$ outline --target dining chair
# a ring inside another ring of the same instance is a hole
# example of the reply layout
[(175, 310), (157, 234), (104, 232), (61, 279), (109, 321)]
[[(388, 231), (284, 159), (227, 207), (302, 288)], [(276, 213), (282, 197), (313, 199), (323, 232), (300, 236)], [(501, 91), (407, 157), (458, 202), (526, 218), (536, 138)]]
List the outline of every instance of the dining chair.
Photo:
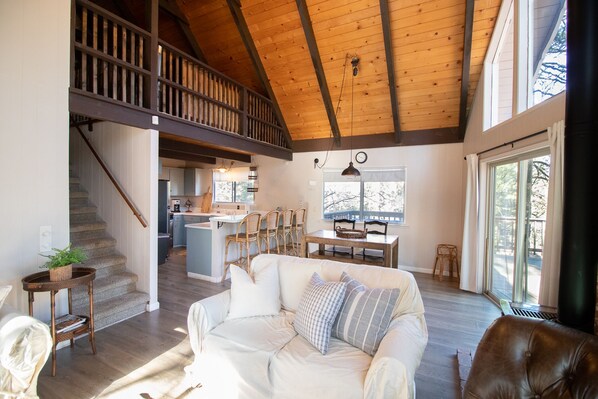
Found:
[(295, 211), (293, 221), (292, 232), (293, 248), (295, 256), (300, 256), (301, 237), (305, 234), (306, 212), (306, 208), (300, 208)]
[[(333, 247), (327, 251), (332, 251), (333, 256), (339, 255), (342, 256), (350, 256), (352, 259), (354, 256), (354, 247), (331, 246)], [(333, 227), (336, 232), (337, 227), (344, 228), (349, 228), (353, 230), (355, 229), (355, 225), (356, 221), (351, 219), (341, 218), (335, 220), (334, 218)]]
[[(367, 229), (367, 235), (382, 235), (386, 237), (388, 228), (388, 222), (381, 221), (375, 220), (364, 221), (364, 229)], [(384, 251), (380, 250), (366, 249), (364, 248), (360, 254), (365, 261), (366, 258), (377, 259), (384, 259)]]
[[(222, 278), (222, 282), (224, 282), (231, 263), (239, 262), (238, 266), (243, 267), (249, 274), (250, 270), (250, 249), (251, 243), (256, 243), (258, 254), (262, 253), (261, 252), (259, 240), (259, 236), (262, 217), (260, 213), (256, 212), (249, 214), (242, 219), (237, 226), (236, 234), (227, 235), (225, 241), (224, 270)], [(239, 258), (234, 261), (228, 261), (229, 246), (233, 243), (237, 244)], [(246, 259), (244, 259), (243, 252), (243, 247), (245, 248), (246, 254)]]
[(288, 209), (281, 212), (280, 219), (282, 220), (282, 224), (280, 227), (280, 233), (281, 240), (283, 244), (283, 252), (286, 256), (288, 254), (289, 246), (290, 245), (292, 250), (292, 233), (294, 213), (294, 209)]
[(280, 213), (276, 210), (272, 210), (267, 213), (263, 218), (266, 222), (265, 228), (260, 230), (260, 238), (265, 245), (265, 250), (269, 255), (271, 248), (271, 240), (274, 239), (275, 240), (277, 253), (280, 254), (279, 242), (278, 235), (279, 221), (279, 217)]

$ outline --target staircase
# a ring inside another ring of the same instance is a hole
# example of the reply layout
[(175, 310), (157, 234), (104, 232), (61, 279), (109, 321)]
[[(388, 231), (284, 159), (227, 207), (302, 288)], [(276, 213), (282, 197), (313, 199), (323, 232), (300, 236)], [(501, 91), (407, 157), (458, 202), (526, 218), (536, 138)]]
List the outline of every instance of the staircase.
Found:
[[(80, 247), (87, 255), (88, 259), (82, 266), (96, 268), (96, 277), (94, 281), (94, 322), (96, 330), (119, 322), (141, 313), (145, 312), (145, 307), (150, 295), (136, 290), (137, 275), (126, 270), (126, 257), (116, 251), (116, 240), (108, 235), (106, 231), (106, 223), (97, 217), (97, 208), (89, 202), (88, 193), (81, 187), (79, 177), (70, 177), (70, 238), (74, 247)], [(87, 286), (79, 286), (72, 289), (73, 314), (89, 315), (89, 304), (87, 292)]]

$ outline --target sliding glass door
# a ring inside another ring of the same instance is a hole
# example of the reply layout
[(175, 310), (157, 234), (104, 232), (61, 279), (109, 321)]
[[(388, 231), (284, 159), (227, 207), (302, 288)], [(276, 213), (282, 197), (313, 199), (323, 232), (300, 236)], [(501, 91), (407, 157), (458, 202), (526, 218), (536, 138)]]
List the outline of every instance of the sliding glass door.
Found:
[(488, 236), (486, 267), (487, 273), (487, 293), (496, 300), (504, 299), (516, 302), (538, 303), (546, 218), (550, 157), (547, 150), (511, 158), (490, 165)]

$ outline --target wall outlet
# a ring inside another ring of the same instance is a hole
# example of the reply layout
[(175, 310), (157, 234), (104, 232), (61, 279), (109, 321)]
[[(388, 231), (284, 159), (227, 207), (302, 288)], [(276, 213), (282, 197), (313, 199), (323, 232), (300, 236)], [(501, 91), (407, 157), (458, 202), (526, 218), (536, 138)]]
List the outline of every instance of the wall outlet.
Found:
[(41, 226), (40, 229), (40, 239), (39, 250), (41, 253), (50, 252), (52, 249), (52, 230), (51, 226)]

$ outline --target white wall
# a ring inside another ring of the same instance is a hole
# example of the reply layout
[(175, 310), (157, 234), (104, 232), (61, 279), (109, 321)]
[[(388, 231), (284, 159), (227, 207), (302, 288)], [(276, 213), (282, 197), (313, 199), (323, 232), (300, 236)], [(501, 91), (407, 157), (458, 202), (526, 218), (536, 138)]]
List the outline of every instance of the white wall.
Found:
[(133, 214), (89, 150), (75, 129), (71, 129), (71, 156), (74, 172), (80, 176), (82, 186), (89, 192), (90, 199), (98, 208), (98, 214), (107, 224), (107, 232), (117, 240), (117, 250), (127, 257), (127, 269), (139, 276), (137, 289), (150, 294), (150, 309), (157, 309), (157, 193), (158, 169), (158, 132), (154, 130), (145, 130), (108, 122), (93, 124), (93, 132), (88, 132), (85, 126), (83, 130), (113, 174), (148, 223), (145, 229)]
[[(406, 269), (431, 273), (435, 257), (435, 246), (440, 243), (452, 243), (461, 246), (462, 232), (463, 191), (462, 170), (464, 166), (462, 144), (416, 146), (373, 149), (367, 149), (368, 161), (362, 165), (356, 164), (356, 168), (406, 166), (406, 226), (389, 225), (389, 234), (399, 235), (399, 267)], [(293, 161), (284, 161), (262, 156), (254, 156), (254, 164), (258, 166), (259, 190), (256, 194), (255, 209), (266, 210), (278, 207), (287, 208), (308, 207), (307, 231), (313, 231), (325, 228), (332, 229), (332, 222), (322, 220), (322, 170), (314, 167), (314, 158), (318, 158), (320, 166), (324, 162), (325, 152), (294, 153)], [(335, 151), (330, 153), (326, 167), (344, 169), (348, 164), (350, 156), (348, 151)]]
[[(2, 57), (0, 72), (0, 163), (1, 176), (0, 217), (2, 224), (0, 231), (0, 284), (11, 284), (13, 288), (7, 302), (23, 311), (27, 311), (27, 296), (20, 283), (22, 277), (38, 271), (45, 259), (39, 256), (39, 226), (52, 226), (52, 247), (64, 247), (69, 243), (68, 147), (68, 90), (69, 82), (70, 0), (32, 0), (22, 1), (0, 0), (0, 53)], [(49, 319), (49, 293), (36, 294), (34, 313), (39, 319)], [(65, 311), (66, 293), (60, 292), (58, 299), (58, 311)]]

